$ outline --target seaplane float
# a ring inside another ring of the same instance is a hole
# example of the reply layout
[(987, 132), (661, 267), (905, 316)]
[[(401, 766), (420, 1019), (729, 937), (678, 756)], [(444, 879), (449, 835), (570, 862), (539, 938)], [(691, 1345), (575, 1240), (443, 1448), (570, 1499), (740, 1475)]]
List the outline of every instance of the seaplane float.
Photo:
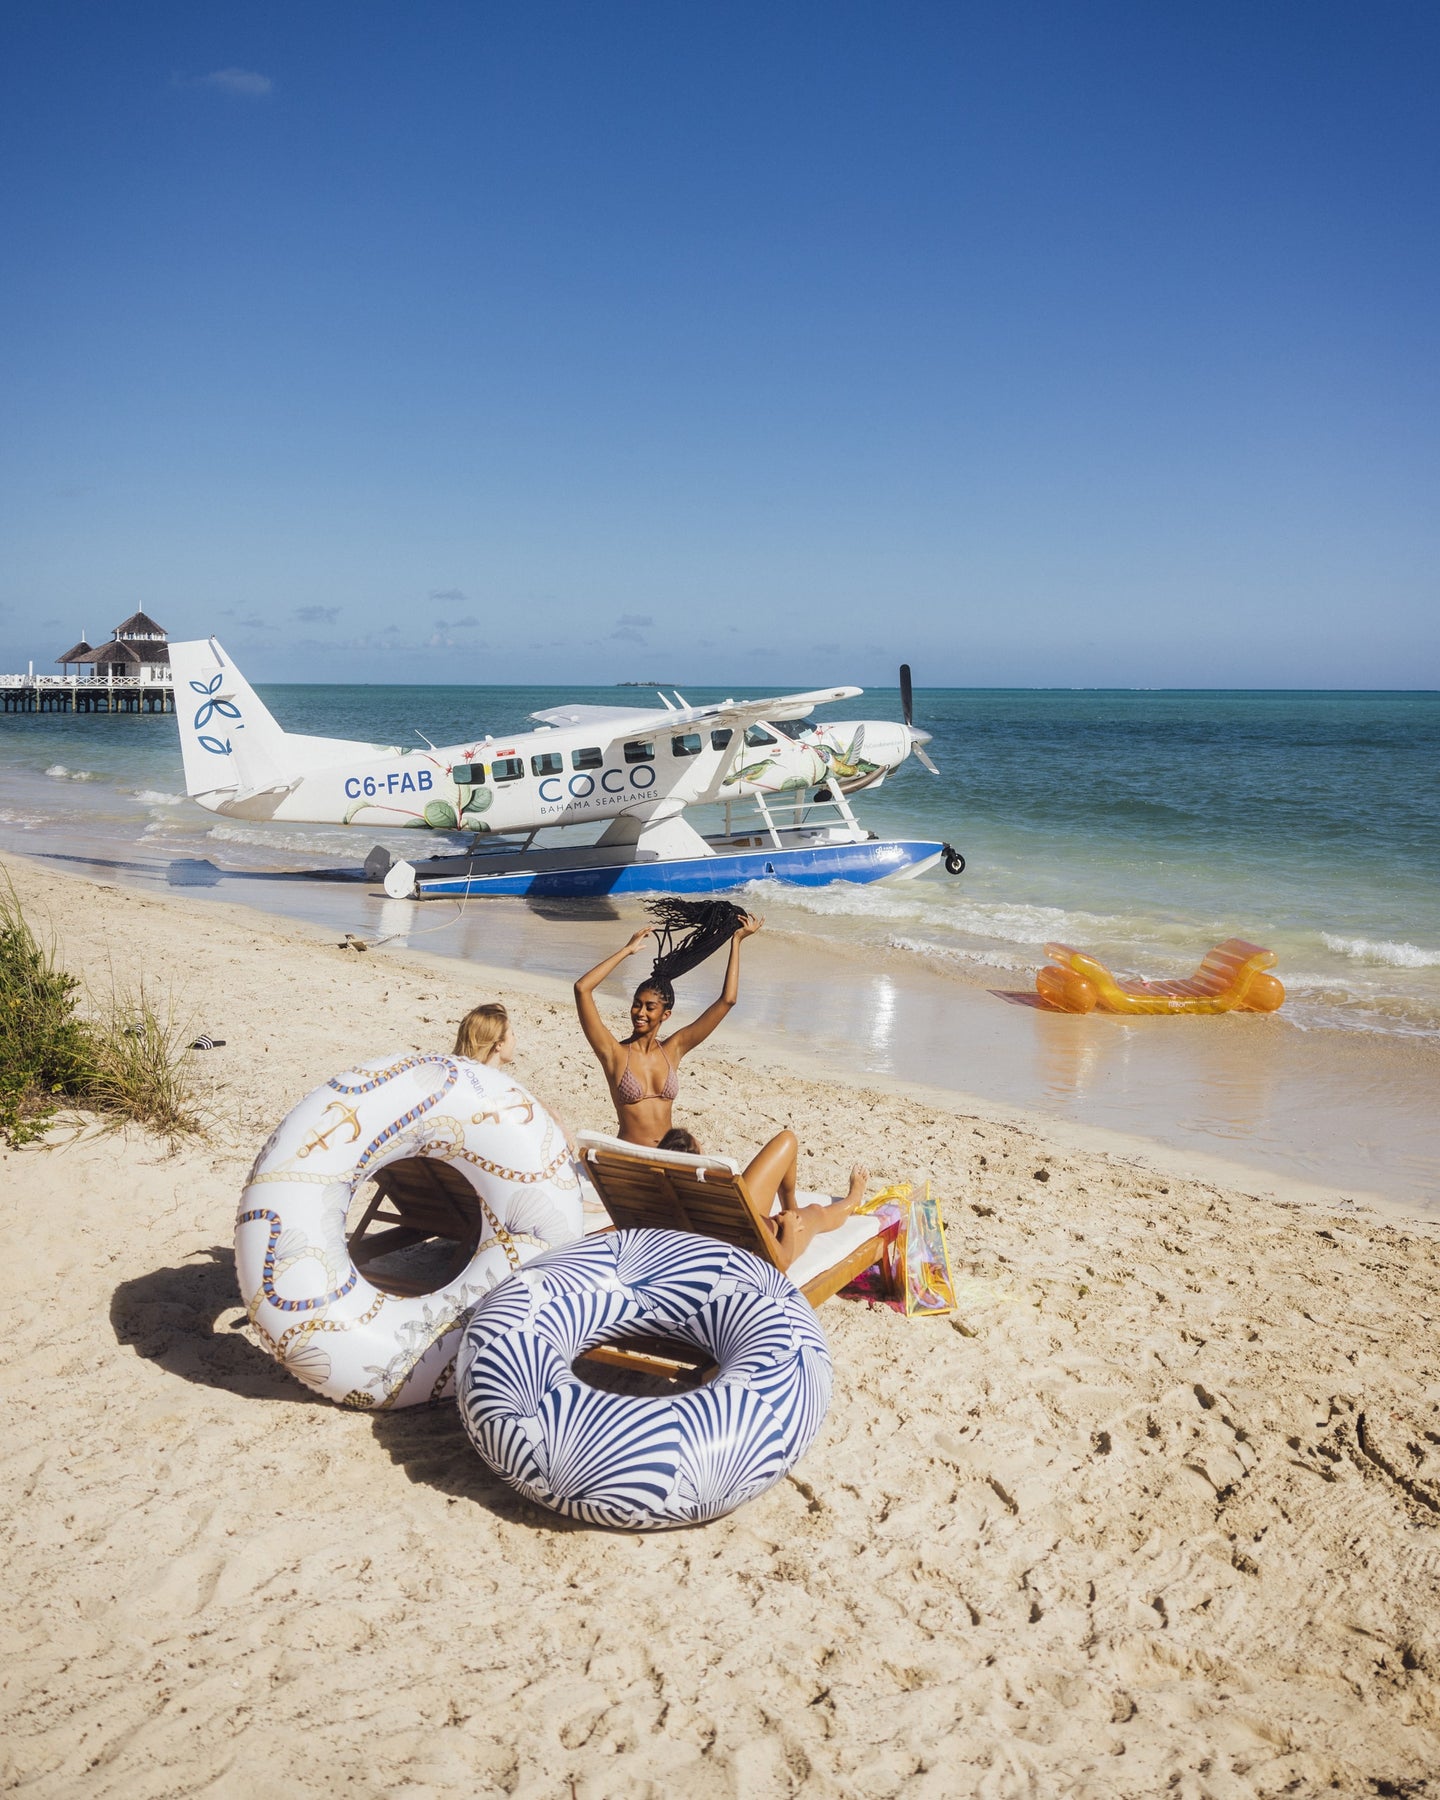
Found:
[[(629, 892), (712, 893), (768, 879), (804, 886), (911, 879), (942, 863), (953, 875), (964, 871), (964, 856), (941, 841), (881, 839), (857, 822), (851, 795), (878, 786), (912, 754), (935, 775), (926, 732), (915, 727), (909, 666), (900, 671), (903, 721), (806, 722), (815, 708), (857, 697), (863, 690), (844, 686), (770, 698), (699, 705), (659, 692), (660, 707), (561, 706), (529, 715), (533, 730), (450, 745), (389, 746), (302, 735), (282, 729), (215, 638), (169, 645), (187, 792), (201, 807), (232, 819), (411, 829), (468, 841), (442, 857), (396, 859), (381, 845), (366, 858), (365, 873), (397, 898), (496, 895), (580, 897)], [(685, 816), (691, 806), (724, 809), (720, 829), (704, 834)], [(537, 846), (536, 839), (564, 827), (566, 841)]]

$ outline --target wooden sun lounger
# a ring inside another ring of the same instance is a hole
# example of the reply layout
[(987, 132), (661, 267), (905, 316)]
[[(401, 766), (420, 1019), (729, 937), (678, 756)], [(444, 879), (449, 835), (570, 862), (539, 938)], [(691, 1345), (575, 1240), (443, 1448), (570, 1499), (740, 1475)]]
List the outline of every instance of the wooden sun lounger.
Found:
[[(474, 1192), (462, 1174), (435, 1158), (411, 1157), (385, 1167), (374, 1176), (376, 1193), (347, 1243), (357, 1268), (364, 1272), (377, 1260), (393, 1253), (437, 1239), (456, 1245), (452, 1268), (457, 1275), (474, 1254), (485, 1222)], [(386, 1271), (368, 1274), (366, 1278), (387, 1292), (399, 1295), (422, 1294), (438, 1285), (434, 1279), (415, 1281)]]
[[(693, 1232), (744, 1248), (780, 1269), (778, 1242), (765, 1223), (767, 1213), (751, 1198), (737, 1164), (730, 1159), (651, 1150), (594, 1133), (580, 1133), (577, 1140), (581, 1159), (616, 1229), (659, 1228)], [(815, 1309), (882, 1258), (885, 1245), (883, 1226), (870, 1214), (851, 1217), (835, 1231), (819, 1234), (787, 1273)], [(591, 1359), (657, 1373), (662, 1364), (673, 1370), (701, 1367), (697, 1361), (686, 1362), (674, 1341), (634, 1339), (589, 1352)]]
[[(581, 1158), (615, 1228), (662, 1228), (694, 1232), (745, 1248), (779, 1269), (778, 1246), (735, 1163), (729, 1159), (648, 1150), (594, 1133), (582, 1133), (578, 1140)], [(375, 1194), (348, 1241), (353, 1262), (379, 1288), (398, 1295), (421, 1294), (437, 1285), (434, 1278), (416, 1280), (372, 1268), (373, 1263), (395, 1252), (437, 1240), (454, 1245), (452, 1272), (457, 1274), (474, 1253), (483, 1229), (483, 1215), (466, 1178), (437, 1158), (409, 1158), (382, 1169), (375, 1177)], [(816, 1309), (881, 1258), (884, 1250), (883, 1228), (872, 1215), (858, 1215), (833, 1232), (820, 1234), (787, 1273)], [(703, 1359), (688, 1356), (674, 1340), (638, 1336), (588, 1352), (588, 1360), (645, 1373), (668, 1376), (705, 1370)]]

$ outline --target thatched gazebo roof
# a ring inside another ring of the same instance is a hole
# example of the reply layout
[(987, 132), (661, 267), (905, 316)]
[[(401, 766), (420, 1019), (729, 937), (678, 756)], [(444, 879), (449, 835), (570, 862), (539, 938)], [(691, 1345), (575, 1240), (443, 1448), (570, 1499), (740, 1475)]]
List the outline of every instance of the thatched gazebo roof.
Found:
[(116, 640), (74, 658), (75, 662), (82, 664), (130, 663), (135, 665), (162, 660), (153, 651), (163, 650), (168, 661), (168, 645), (138, 647), (133, 644)]
[(114, 630), (115, 640), (157, 640), (164, 643), (169, 634), (143, 611), (137, 611)]
[(55, 658), (56, 663), (63, 666), (73, 663), (78, 663), (89, 656), (92, 647), (83, 638), (67, 652)]
[(72, 659), (79, 664), (117, 664), (158, 666), (169, 664), (169, 642), (132, 642), (117, 639)]

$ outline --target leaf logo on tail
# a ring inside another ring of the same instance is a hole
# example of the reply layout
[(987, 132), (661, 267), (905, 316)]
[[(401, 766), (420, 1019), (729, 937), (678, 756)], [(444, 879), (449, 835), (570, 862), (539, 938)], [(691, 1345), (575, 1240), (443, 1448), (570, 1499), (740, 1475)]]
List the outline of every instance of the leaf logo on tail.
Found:
[(200, 746), (212, 754), (227, 755), (232, 754), (232, 745), (228, 739), (222, 741), (216, 737), (204, 734), (204, 728), (217, 712), (224, 718), (241, 720), (241, 712), (233, 701), (223, 698), (215, 698), (224, 676), (218, 671), (208, 683), (192, 680), (188, 683), (192, 691), (205, 697), (195, 714), (193, 724)]

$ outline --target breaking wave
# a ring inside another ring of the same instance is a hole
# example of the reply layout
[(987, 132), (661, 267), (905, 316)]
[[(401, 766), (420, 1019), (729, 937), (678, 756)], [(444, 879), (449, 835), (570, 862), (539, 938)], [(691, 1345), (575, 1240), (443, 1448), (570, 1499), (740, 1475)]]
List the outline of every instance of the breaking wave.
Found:
[(1400, 969), (1420, 969), (1440, 967), (1440, 950), (1427, 950), (1411, 943), (1338, 936), (1326, 933), (1321, 936), (1325, 947), (1334, 953), (1359, 962)]
[(1140, 919), (1102, 915), (1036, 903), (971, 901), (924, 881), (891, 886), (879, 885), (861, 887), (840, 883), (824, 888), (779, 890), (773, 883), (749, 883), (744, 891), (773, 907), (818, 918), (870, 921), (897, 926), (926, 925), (950, 933), (1015, 945), (1041, 945), (1062, 937), (1085, 943), (1136, 935), (1153, 936)]
[(46, 768), (45, 775), (53, 779), (85, 782), (92, 781), (97, 778), (94, 772), (86, 770), (70, 770), (65, 765), (56, 763)]
[(1014, 972), (1032, 972), (1040, 959), (1033, 957), (1022, 959), (1009, 956), (1005, 952), (943, 945), (900, 935), (891, 935), (886, 940), (887, 947), (942, 964), (956, 964)]

